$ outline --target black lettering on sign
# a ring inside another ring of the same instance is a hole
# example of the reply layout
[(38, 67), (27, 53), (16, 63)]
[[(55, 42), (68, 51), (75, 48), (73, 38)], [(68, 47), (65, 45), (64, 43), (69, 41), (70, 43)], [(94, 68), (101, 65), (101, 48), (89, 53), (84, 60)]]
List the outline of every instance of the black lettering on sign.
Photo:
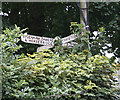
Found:
[[(52, 45), (50, 46), (54, 45), (53, 41), (54, 43), (54, 39), (52, 38), (43, 37), (31, 35), (23, 35), (25, 36), (21, 37), (21, 40), (28, 43), (39, 44), (49, 46), (47, 45)], [(63, 44), (71, 41), (75, 39), (76, 38), (78, 38), (76, 36), (78, 35), (73, 34), (71, 35), (70, 35), (66, 37), (62, 38), (62, 42)], [(67, 43), (69, 44), (65, 44), (69, 46), (74, 45), (75, 44)]]
[(44, 41), (49, 41), (49, 39), (47, 39), (43, 38)]
[(24, 40), (27, 41), (27, 39)]
[(40, 38), (38, 37), (35, 38), (38, 40), (40, 40)]
[(48, 45), (52, 45), (53, 42), (49, 42)]
[(37, 43), (39, 43), (39, 40), (37, 40)]
[(24, 34), (23, 38), (27, 38), (26, 34), (25, 36)]
[(35, 37), (32, 37), (30, 38), (35, 39)]
[(33, 42), (33, 40), (29, 40), (29, 42)]
[(28, 39), (32, 38), (28, 35), (28, 36), (25, 37)]

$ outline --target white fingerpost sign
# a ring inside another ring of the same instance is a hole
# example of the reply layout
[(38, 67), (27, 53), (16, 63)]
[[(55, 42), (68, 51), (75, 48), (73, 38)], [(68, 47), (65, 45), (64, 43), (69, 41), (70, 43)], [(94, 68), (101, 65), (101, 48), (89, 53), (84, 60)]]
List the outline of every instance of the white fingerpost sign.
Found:
[[(21, 40), (26, 43), (38, 44), (43, 45), (45, 45), (37, 48), (37, 52), (43, 51), (45, 49), (53, 48), (54, 46), (54, 41), (57, 39), (55, 38), (59, 39), (57, 37), (53, 38), (43, 37), (33, 35), (29, 35), (25, 33), (22, 37), (21, 35)], [(74, 42), (68, 43), (71, 41), (76, 40), (74, 39), (78, 38), (78, 34), (76, 35), (77, 34), (72, 34), (68, 36), (61, 39), (62, 41), (62, 46), (69, 46), (67, 47), (71, 48), (76, 44), (78, 43)]]
[(53, 41), (53, 38), (42, 37), (33, 35), (23, 35), (25, 36), (21, 36), (21, 39), (23, 42), (35, 44), (46, 45), (52, 45)]
[(37, 48), (37, 52), (41, 52), (41, 51), (49, 49), (54, 47), (49, 45), (47, 46), (42, 46)]
[(72, 48), (75, 44), (79, 44), (75, 42), (69, 42), (71, 43), (66, 43), (62, 44), (62, 46), (66, 46), (70, 48)]
[(78, 37), (77, 36), (76, 34), (72, 34), (66, 37), (62, 38), (62, 43), (66, 43), (74, 40)]

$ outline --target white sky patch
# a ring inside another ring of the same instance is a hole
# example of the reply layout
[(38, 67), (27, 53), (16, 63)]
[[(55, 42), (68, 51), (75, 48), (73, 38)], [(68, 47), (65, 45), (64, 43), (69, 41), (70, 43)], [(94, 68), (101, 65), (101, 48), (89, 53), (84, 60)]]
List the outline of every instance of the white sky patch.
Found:
[(117, 58), (117, 56), (115, 62), (120, 62), (120, 58)]
[(112, 47), (112, 44), (110, 43), (105, 45), (108, 45), (106, 46)]
[(99, 51), (103, 54), (105, 53), (101, 50)]
[(92, 39), (95, 39), (95, 37), (92, 37)]
[(11, 11), (8, 11), (8, 13), (11, 13)]
[(109, 58), (110, 58), (114, 56), (116, 56), (112, 53), (108, 53), (108, 51), (105, 51), (105, 56)]
[(18, 13), (21, 14), (21, 12)]
[(66, 11), (68, 11), (68, 5), (66, 8)]
[(109, 58), (109, 59), (114, 56), (115, 58), (115, 62), (117, 63), (118, 61), (120, 64), (120, 58), (115, 57), (115, 55), (114, 54), (117, 50), (119, 48), (116, 48), (113, 53), (108, 53), (107, 49), (105, 52), (105, 56)]
[(105, 46), (101, 48), (106, 49), (107, 49), (107, 46)]
[[(107, 45), (107, 46), (102, 47), (103, 49), (107, 49), (108, 47), (112, 47), (112, 44), (110, 43), (109, 44), (104, 44)], [(107, 47), (107, 46), (109, 46)]]
[(92, 37), (89, 38), (94, 40), (98, 34), (98, 32), (96, 31), (93, 32), (94, 36)]
[(95, 37), (99, 34), (97, 33), (99, 32), (95, 31), (93, 33)]

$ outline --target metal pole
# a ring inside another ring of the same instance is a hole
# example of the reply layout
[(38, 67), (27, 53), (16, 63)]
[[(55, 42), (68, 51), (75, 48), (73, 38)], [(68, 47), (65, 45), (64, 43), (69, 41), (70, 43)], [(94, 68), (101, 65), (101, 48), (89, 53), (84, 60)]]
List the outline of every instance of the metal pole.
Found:
[[(80, 0), (80, 4), (83, 14), (83, 15), (85, 19), (86, 22), (87, 20), (87, 9), (86, 0), (82, 1), (84, 0)], [(85, 26), (86, 26), (84, 22), (81, 14), (80, 15), (80, 23), (84, 25)]]
[[(80, 8), (80, 13), (81, 11), (80, 16), (80, 23), (84, 25), (86, 30), (89, 31), (91, 30), (89, 30), (88, 19), (88, 8), (89, 4), (86, 0), (82, 1), (84, 0), (80, 0), (80, 7), (78, 3), (78, 7)], [(88, 48), (90, 51), (90, 45), (88, 43)], [(89, 35), (88, 38), (89, 40)], [(84, 34), (83, 32), (82, 34)]]

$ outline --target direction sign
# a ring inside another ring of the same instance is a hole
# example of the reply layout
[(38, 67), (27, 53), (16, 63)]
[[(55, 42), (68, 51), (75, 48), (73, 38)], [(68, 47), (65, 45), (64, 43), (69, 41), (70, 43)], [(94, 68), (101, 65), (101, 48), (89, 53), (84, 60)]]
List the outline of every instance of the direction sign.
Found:
[(53, 45), (53, 38), (42, 37), (38, 36), (30, 35), (23, 35), (25, 36), (21, 36), (21, 39), (23, 42), (35, 44), (46, 45)]
[(72, 34), (66, 37), (62, 38), (62, 43), (66, 43), (74, 40), (78, 37), (78, 34)]
[(62, 46), (66, 46), (70, 48), (72, 48), (75, 44), (79, 44), (75, 42), (69, 42), (71, 43), (66, 43), (62, 44)]
[[(23, 42), (35, 44), (45, 45), (37, 48), (37, 52), (39, 52), (45, 49), (48, 49), (53, 47), (54, 46), (54, 42), (57, 38), (58, 39), (60, 38), (56, 37), (53, 39), (54, 38), (43, 37), (32, 35), (23, 34), (25, 35), (23, 36), (21, 36), (21, 39)], [(71, 48), (76, 44), (78, 43), (75, 42), (67, 43), (74, 40), (77, 38), (78, 38), (78, 34), (72, 34), (68, 36), (61, 39), (62, 41), (62, 46), (66, 46), (70, 48)]]
[(37, 52), (42, 52), (40, 51), (46, 50), (54, 47), (52, 46), (42, 46), (37, 48)]
[[(41, 52), (41, 51), (49, 49), (54, 47), (52, 46), (48, 46), (50, 45), (46, 46), (42, 46), (37, 48), (37, 52)], [(61, 45), (64, 46), (68, 46), (66, 47), (72, 48), (75, 44), (79, 44), (75, 42), (70, 42), (72, 43), (65, 43)]]
[[(46, 45), (53, 45), (55, 39), (46, 37), (42, 37), (33, 35), (23, 35), (25, 36), (21, 36), (21, 39), (23, 42), (35, 44)], [(79, 36), (75, 34), (72, 34), (68, 36), (61, 39), (62, 41), (62, 43), (66, 43), (74, 40)]]

